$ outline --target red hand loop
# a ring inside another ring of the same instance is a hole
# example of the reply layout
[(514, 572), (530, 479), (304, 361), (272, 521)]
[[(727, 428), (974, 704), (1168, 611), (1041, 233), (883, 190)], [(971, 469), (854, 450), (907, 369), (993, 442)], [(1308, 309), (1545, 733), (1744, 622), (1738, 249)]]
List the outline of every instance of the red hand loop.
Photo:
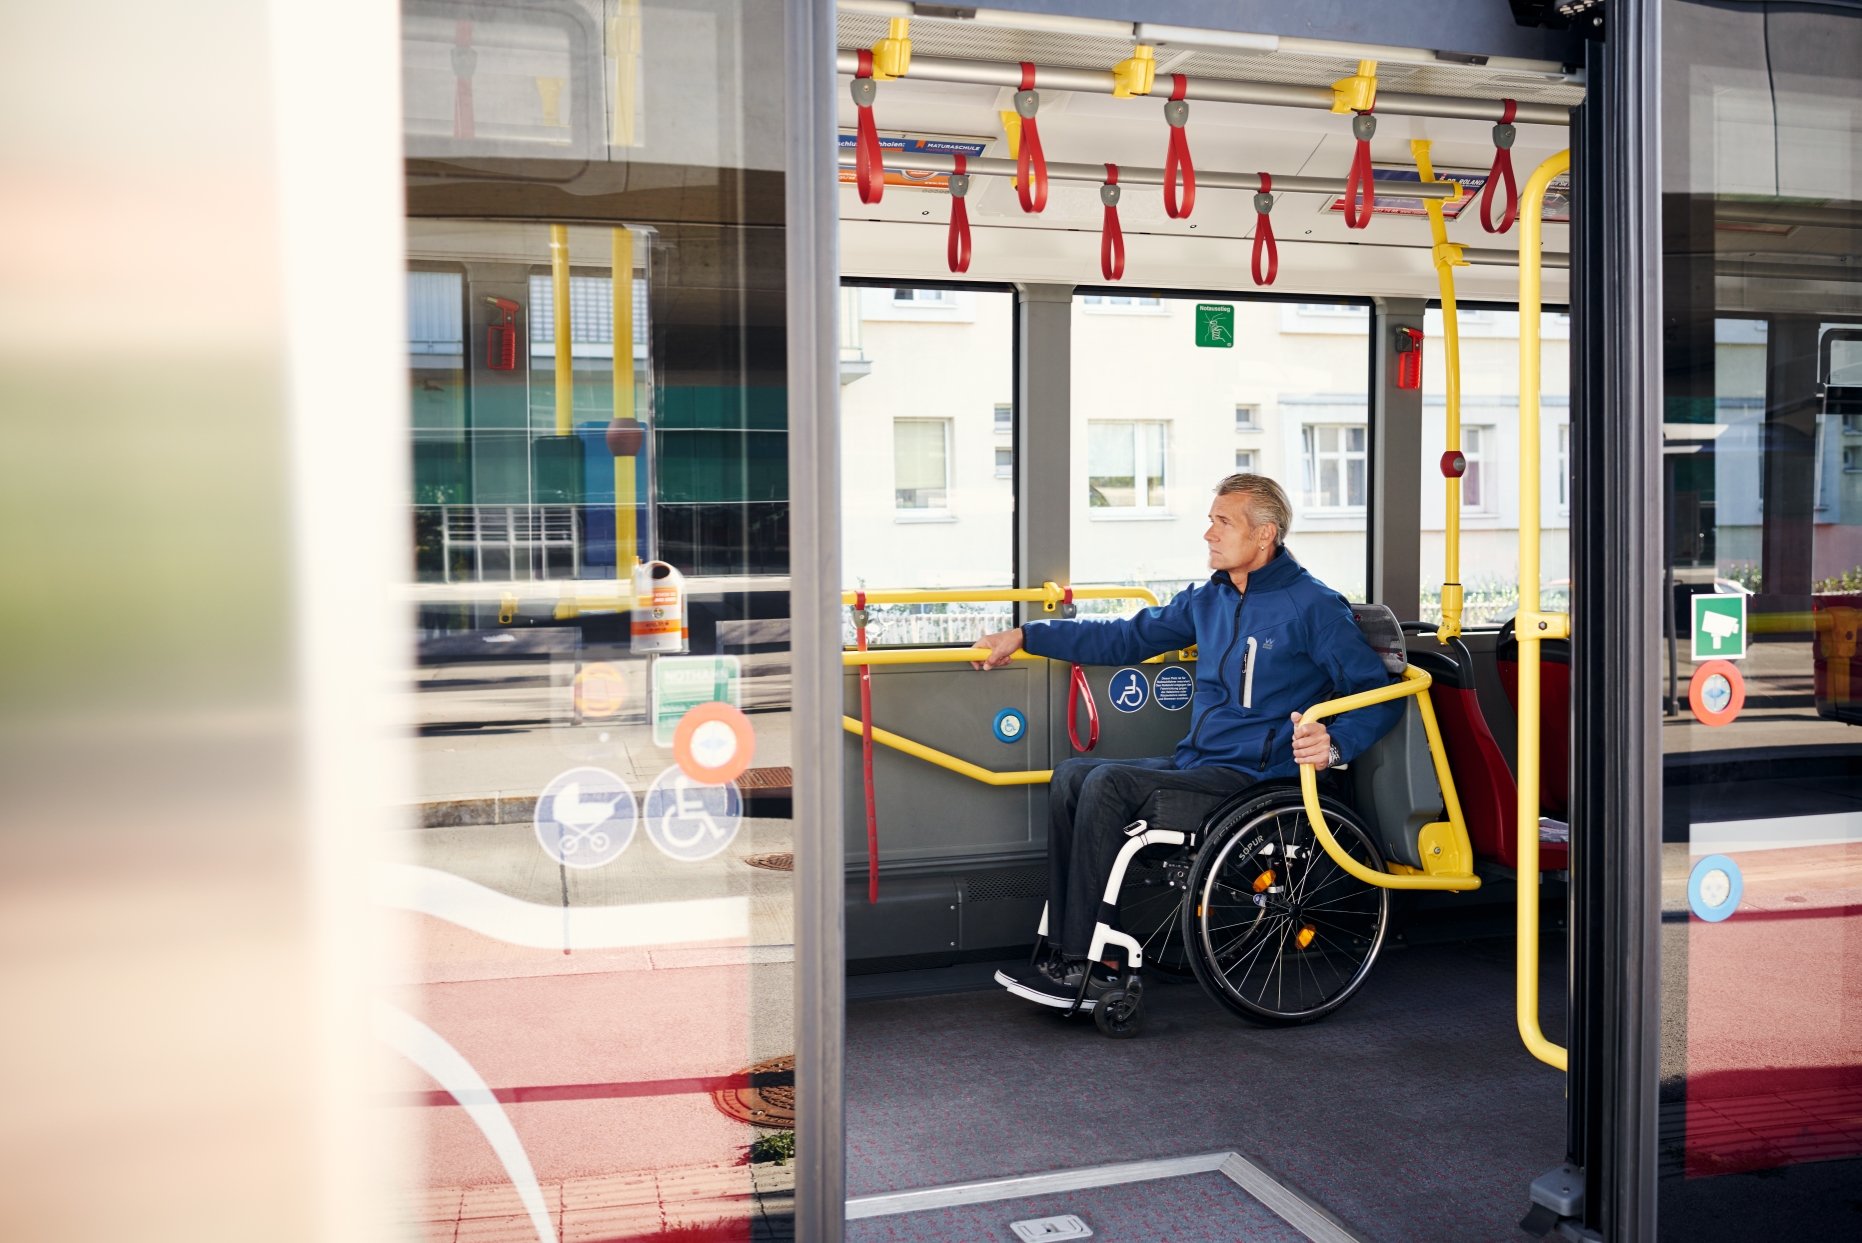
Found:
[[(1017, 165), (1017, 186), (1019, 199), (1024, 212), (1038, 214), (1044, 210), (1048, 196), (1048, 172), (1035, 117), (1022, 118)], [(1022, 90), (1032, 90), (1035, 77), (1035, 64), (1023, 62), (1022, 67)]]
[[(1496, 145), (1495, 157), (1481, 194), (1481, 225), (1486, 232), (1503, 234), (1509, 231), (1517, 216), (1519, 204), (1517, 187), (1510, 149)], [(1492, 221), (1492, 208), (1495, 184), (1504, 182), (1506, 194), (1501, 221), (1497, 226)], [(1511, 125), (1517, 110), (1516, 101), (1509, 99), (1504, 101), (1502, 125)]]
[[(1278, 265), (1277, 246), (1268, 212), (1257, 211), (1257, 217), (1252, 255), (1252, 275), (1256, 285), (1272, 285), (1277, 277)], [(1260, 172), (1260, 194), (1271, 194), (1271, 174)], [(1262, 268), (1262, 257), (1264, 248), (1269, 262), (1264, 276)]]
[[(1103, 215), (1101, 257), (1102, 276), (1109, 281), (1122, 279), (1125, 263), (1125, 251), (1116, 204), (1106, 202)], [(1116, 186), (1118, 182), (1118, 169), (1116, 164), (1107, 164), (1107, 186)], [(1066, 592), (1070, 599), (1071, 588)]]
[[(1164, 192), (1167, 215), (1173, 219), (1188, 219), (1193, 209), (1196, 192), (1195, 172), (1188, 143), (1186, 126), (1171, 126), (1164, 175)], [(1183, 100), (1187, 89), (1186, 75), (1173, 75), (1175, 85), (1170, 99), (1174, 102)], [(1181, 202), (1177, 199), (1179, 173), (1182, 181)]]
[[(871, 666), (862, 664), (860, 668), (862, 763), (867, 833), (868, 883), (869, 904), (876, 904), (878, 895), (878, 844), (873, 757), (873, 732), (871, 694)], [(863, 652), (869, 650), (864, 616), (866, 602), (864, 590), (856, 593), (856, 619), (857, 649)]]
[(1347, 180), (1344, 202), (1345, 222), (1350, 229), (1362, 229), (1368, 226), (1374, 209), (1375, 194), (1370, 142), (1360, 138)]
[[(1094, 750), (1099, 739), (1099, 718), (1091, 689), (1082, 666), (1072, 665), (1067, 709), (1068, 735), (1073, 750), (1084, 753)], [(1083, 696), (1089, 727), (1087, 742), (1083, 746), (1078, 738), (1076, 718), (1078, 703)]]
[(1186, 99), (1187, 83), (1187, 75), (1173, 74), (1173, 91), (1170, 97), (1171, 102), (1180, 101)]
[[(856, 182), (860, 199), (865, 204), (878, 204), (883, 196), (884, 182), (883, 161), (872, 108), (857, 105), (856, 148)], [(871, 50), (861, 50), (858, 54), (856, 78), (871, 78), (873, 71)]]
[[(965, 197), (953, 195), (947, 249), (947, 259), (950, 272), (961, 274), (967, 271), (971, 257), (971, 239)], [(954, 156), (955, 166), (953, 175), (961, 176), (966, 173), (967, 157), (959, 152)]]

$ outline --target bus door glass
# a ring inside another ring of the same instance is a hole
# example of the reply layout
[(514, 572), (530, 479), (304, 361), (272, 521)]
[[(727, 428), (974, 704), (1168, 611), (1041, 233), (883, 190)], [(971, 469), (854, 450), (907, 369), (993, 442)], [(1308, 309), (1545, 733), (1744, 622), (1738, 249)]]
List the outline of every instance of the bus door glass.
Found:
[(1663, 17), (1664, 409), (1663, 824), (1660, 1218), (1664, 1239), (1727, 1239), (1761, 1225), (1816, 1237), (1853, 1229), (1856, 1186), (1862, 1182), (1862, 1133), (1854, 1124), (1862, 1077), (1862, 703), (1862, 295), (1857, 263), (1862, 213), (1862, 14), (1831, 6), (1667, 2)]

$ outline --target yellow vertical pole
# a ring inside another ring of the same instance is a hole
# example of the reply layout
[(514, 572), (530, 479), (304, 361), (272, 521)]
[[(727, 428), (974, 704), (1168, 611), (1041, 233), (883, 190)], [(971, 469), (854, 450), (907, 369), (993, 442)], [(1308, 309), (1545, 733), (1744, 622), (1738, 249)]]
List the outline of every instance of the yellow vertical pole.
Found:
[(573, 393), (570, 297), (570, 268), (567, 225), (553, 224), (550, 228), (550, 241), (555, 355), (554, 382), (556, 435), (568, 436), (573, 434)]
[[(617, 227), (612, 230), (613, 419), (628, 420), (636, 418), (633, 343), (633, 237), (628, 227)], [(631, 581), (632, 566), (637, 563), (636, 490), (636, 456), (614, 456), (616, 559), (617, 580)]]
[[(1452, 268), (1467, 265), (1460, 245), (1447, 242), (1443, 200), (1425, 200), (1432, 233), (1432, 260), (1438, 276), (1444, 325), (1445, 397), (1445, 448), (1452, 452), (1460, 448), (1461, 372), (1459, 362), (1458, 315)], [(1459, 577), (1461, 479), (1448, 476), (1445, 480), (1444, 578), (1441, 590), (1442, 622), (1436, 634), (1442, 644), (1461, 633), (1463, 590)], [(1415, 139), (1411, 143), (1421, 182), (1436, 182), (1430, 155), (1431, 142)], [(1461, 186), (1455, 183), (1456, 199), (1461, 196)]]
[(1561, 1070), (1568, 1069), (1567, 1050), (1545, 1039), (1539, 1020), (1539, 819), (1541, 718), (1540, 649), (1544, 639), (1569, 637), (1569, 615), (1541, 613), (1540, 564), (1540, 441), (1542, 200), (1552, 178), (1570, 168), (1569, 150), (1550, 157), (1533, 172), (1520, 196), (1519, 236), (1520, 394), (1519, 582), (1520, 606), (1514, 625), (1519, 648), (1517, 780), (1517, 970), (1516, 1015), (1521, 1038), (1534, 1057)]

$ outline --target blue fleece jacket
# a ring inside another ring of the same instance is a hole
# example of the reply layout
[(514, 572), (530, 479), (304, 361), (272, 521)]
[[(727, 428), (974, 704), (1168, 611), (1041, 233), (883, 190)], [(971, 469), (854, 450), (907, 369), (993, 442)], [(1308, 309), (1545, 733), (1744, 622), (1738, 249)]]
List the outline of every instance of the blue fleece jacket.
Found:
[[(1082, 664), (1130, 665), (1169, 650), (1198, 647), (1189, 731), (1174, 753), (1178, 767), (1224, 766), (1265, 778), (1296, 775), (1290, 715), (1327, 699), (1387, 685), (1391, 677), (1357, 627), (1345, 598), (1314, 578), (1283, 548), (1269, 564), (1247, 576), (1245, 593), (1237, 591), (1225, 570), (1160, 606), (1125, 619), (1034, 621), (1024, 626), (1024, 647), (1033, 654)], [(1355, 758), (1397, 723), (1403, 706), (1399, 701), (1359, 709), (1326, 722), (1345, 762)]]

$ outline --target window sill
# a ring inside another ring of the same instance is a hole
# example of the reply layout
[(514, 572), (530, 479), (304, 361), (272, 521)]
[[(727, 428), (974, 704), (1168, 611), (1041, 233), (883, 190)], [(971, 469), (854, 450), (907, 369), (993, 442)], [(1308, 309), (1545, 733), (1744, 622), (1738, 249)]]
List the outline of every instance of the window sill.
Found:
[(1117, 522), (1174, 521), (1178, 516), (1171, 512), (1152, 510), (1126, 510), (1121, 507), (1089, 507), (1088, 515), (1089, 521), (1106, 521)]
[(950, 523), (958, 520), (954, 514), (947, 510), (900, 511), (895, 511), (893, 522), (898, 523), (910, 524), (925, 523)]

